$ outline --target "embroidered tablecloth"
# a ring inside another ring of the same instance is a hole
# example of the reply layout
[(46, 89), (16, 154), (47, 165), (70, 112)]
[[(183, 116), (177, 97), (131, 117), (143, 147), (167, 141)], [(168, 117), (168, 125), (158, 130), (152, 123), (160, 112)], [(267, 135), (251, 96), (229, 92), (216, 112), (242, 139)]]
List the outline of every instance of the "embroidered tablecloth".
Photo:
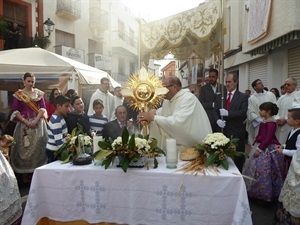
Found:
[(232, 173), (239, 173), (232, 160), (228, 171), (219, 168), (220, 174), (210, 172), (205, 176), (201, 174), (194, 176), (166, 168), (165, 160), (162, 156), (159, 160), (159, 165), (158, 169), (131, 168), (125, 173), (119, 168), (113, 167), (105, 170), (100, 166), (91, 165), (77, 166), (70, 164), (63, 164), (59, 161), (37, 168), (34, 173), (26, 206), (23, 218), (22, 225), (35, 225), (42, 217), (47, 217), (53, 220), (65, 222), (66, 221), (84, 220), (90, 223), (104, 222), (113, 222), (121, 224), (140, 225), (188, 225), (203, 224), (224, 225), (237, 224), (241, 225), (252, 224), (250, 210), (245, 186), (243, 178)]

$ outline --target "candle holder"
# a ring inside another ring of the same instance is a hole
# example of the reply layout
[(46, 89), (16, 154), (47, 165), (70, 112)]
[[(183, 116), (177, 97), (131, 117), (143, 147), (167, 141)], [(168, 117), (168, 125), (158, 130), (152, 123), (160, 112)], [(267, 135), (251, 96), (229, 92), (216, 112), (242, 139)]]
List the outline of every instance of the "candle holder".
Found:
[[(103, 141), (103, 137), (101, 136), (96, 136), (96, 134), (93, 138), (93, 154), (94, 154), (100, 150), (99, 144), (98, 146), (99, 141)], [(98, 160), (94, 159), (94, 165), (99, 166), (101, 165), (103, 160)]]
[(171, 138), (167, 138), (169, 139), (166, 139), (166, 162), (167, 168), (172, 169), (173, 169), (177, 168), (178, 160), (178, 152), (176, 146), (176, 140)]

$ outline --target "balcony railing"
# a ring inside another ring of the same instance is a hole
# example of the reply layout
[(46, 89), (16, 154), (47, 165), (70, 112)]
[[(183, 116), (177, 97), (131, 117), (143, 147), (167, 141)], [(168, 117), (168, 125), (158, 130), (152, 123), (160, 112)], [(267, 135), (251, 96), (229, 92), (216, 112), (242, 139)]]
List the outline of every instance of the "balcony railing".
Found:
[(81, 18), (81, 1), (79, 0), (57, 0), (57, 4), (56, 15), (63, 17), (70, 20), (77, 20)]
[(108, 13), (100, 9), (96, 8), (91, 8), (90, 11), (90, 19), (89, 24), (90, 28), (96, 29), (94, 28), (101, 30), (99, 31), (104, 31), (108, 29), (109, 27), (109, 22)]
[(127, 44), (135, 48), (137, 48), (137, 41), (133, 39), (133, 38), (123, 32), (119, 30), (120, 31), (117, 31), (113, 32), (113, 37), (114, 39), (118, 39), (123, 41)]

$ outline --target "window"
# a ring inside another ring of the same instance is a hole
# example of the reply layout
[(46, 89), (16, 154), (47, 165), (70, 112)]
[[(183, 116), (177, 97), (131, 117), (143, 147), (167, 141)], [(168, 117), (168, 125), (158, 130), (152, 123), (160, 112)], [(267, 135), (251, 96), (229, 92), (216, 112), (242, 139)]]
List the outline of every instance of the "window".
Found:
[(118, 37), (124, 40), (125, 39), (124, 35), (125, 37), (125, 28), (124, 23), (119, 20), (118, 23)]

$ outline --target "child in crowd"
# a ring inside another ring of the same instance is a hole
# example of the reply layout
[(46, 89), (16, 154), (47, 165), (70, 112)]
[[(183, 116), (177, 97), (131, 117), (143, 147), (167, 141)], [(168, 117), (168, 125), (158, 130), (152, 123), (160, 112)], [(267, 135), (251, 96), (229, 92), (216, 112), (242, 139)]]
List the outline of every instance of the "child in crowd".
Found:
[(104, 107), (102, 100), (98, 99), (97, 99), (93, 101), (93, 109), (95, 112), (94, 114), (89, 116), (90, 125), (92, 130), (93, 131), (94, 131), (96, 135), (101, 136), (104, 125), (105, 124), (108, 122), (108, 118), (104, 115), (102, 115), (102, 114)]
[(288, 173), (283, 185), (279, 198), (279, 202), (274, 221), (273, 220), (273, 225), (300, 225), (300, 151), (296, 151), (293, 155)]
[(293, 156), (295, 152), (299, 149), (300, 149), (300, 108), (294, 108), (288, 110), (288, 114), (287, 123), (292, 129), (289, 134), (285, 144), (284, 146), (278, 145), (276, 148), (276, 152), (284, 155), (283, 164), (283, 177), (285, 178), (289, 169), (290, 164)]
[(73, 107), (73, 110), (67, 114), (66, 121), (68, 129), (68, 133), (72, 134), (73, 129), (78, 127), (78, 125), (79, 123), (82, 127), (83, 133), (85, 133), (89, 135), (90, 136), (92, 136), (91, 132), (90, 121), (89, 123), (89, 118), (84, 111), (84, 103), (81, 97), (79, 96), (75, 96), (71, 98), (71, 107)]
[(47, 131), (48, 129), (48, 141), (46, 147), (46, 152), (48, 159), (48, 163), (55, 161), (54, 152), (58, 150), (61, 145), (63, 145), (64, 142), (68, 132), (67, 126), (66, 122), (64, 118), (67, 114), (70, 109), (70, 99), (64, 96), (60, 95), (61, 96), (56, 97), (54, 102), (55, 102), (56, 111), (53, 113), (49, 121)]
[(283, 158), (281, 154), (276, 154), (275, 147), (280, 144), (275, 135), (277, 127), (276, 121), (272, 117), (278, 113), (278, 109), (277, 105), (271, 102), (265, 102), (259, 106), (260, 112), (260, 116), (264, 118), (264, 122), (260, 123), (258, 135), (257, 135), (253, 144), (254, 146), (251, 151), (249, 160), (245, 163), (244, 172), (245, 175), (253, 178), (256, 180), (251, 180), (247, 179), (245, 180), (249, 197), (261, 200), (270, 202), (278, 199), (283, 182), (282, 173), (282, 160)]
[(0, 151), (4, 156), (7, 160), (9, 162), (10, 162), (9, 153), (9, 151), (12, 146), (14, 142), (14, 138), (12, 136), (8, 135), (4, 135), (0, 137)]

